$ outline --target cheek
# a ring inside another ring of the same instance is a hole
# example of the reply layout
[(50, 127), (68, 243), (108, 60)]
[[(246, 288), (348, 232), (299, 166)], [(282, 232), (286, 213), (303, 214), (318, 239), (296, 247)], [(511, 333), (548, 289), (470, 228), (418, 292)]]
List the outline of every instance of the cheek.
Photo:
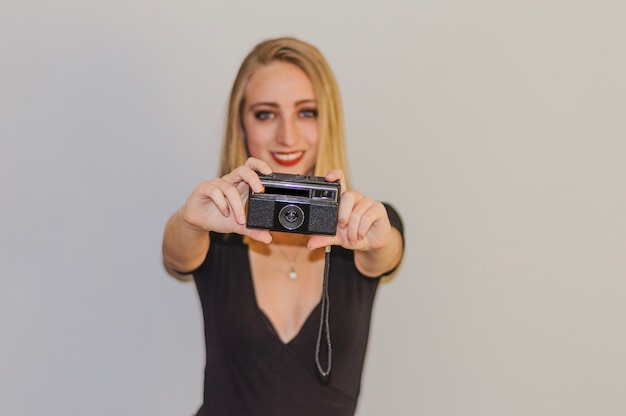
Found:
[(259, 159), (261, 158), (260, 151), (259, 147), (252, 141), (248, 139), (247, 140), (247, 144), (248, 156), (253, 157)]
[(267, 126), (263, 126), (253, 121), (244, 120), (244, 132), (248, 150), (251, 156), (258, 157), (260, 153), (267, 145), (272, 135)]
[(303, 126), (301, 131), (303, 134), (303, 136), (311, 146), (316, 146), (319, 141), (319, 129), (317, 123), (308, 123)]
[(300, 130), (300, 135), (307, 141), (312, 144), (319, 142), (320, 130), (317, 121), (307, 120), (306, 122), (300, 123), (298, 127)]

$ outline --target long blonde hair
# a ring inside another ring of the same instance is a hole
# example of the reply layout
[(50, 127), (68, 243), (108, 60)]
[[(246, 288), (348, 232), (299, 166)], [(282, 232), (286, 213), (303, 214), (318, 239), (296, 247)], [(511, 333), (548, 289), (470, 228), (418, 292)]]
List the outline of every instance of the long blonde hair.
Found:
[(318, 151), (314, 174), (323, 177), (331, 168), (341, 168), (346, 176), (345, 185), (348, 185), (348, 169), (345, 148), (343, 110), (339, 88), (329, 64), (317, 48), (310, 44), (292, 37), (283, 37), (264, 41), (254, 47), (244, 60), (238, 72), (231, 91), (228, 108), (227, 122), (222, 147), (220, 165), (220, 177), (244, 164), (249, 156), (246, 145), (242, 119), (246, 87), (251, 76), (261, 67), (276, 61), (288, 62), (297, 66), (305, 72), (311, 81), (317, 102), (319, 134)]

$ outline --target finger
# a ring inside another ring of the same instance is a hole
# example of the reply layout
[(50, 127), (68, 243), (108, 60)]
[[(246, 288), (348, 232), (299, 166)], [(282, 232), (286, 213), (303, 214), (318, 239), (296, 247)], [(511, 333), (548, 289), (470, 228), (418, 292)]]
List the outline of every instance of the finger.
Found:
[(256, 193), (260, 193), (264, 191), (264, 187), (259, 178), (259, 173), (248, 166), (244, 165), (237, 168), (223, 177), (223, 179), (235, 185), (242, 195), (247, 194), (249, 187)]
[(355, 245), (359, 240), (358, 235), (358, 231), (360, 224), (360, 219), (361, 217), (358, 212), (353, 211), (350, 215), (349, 221), (347, 225), (346, 235), (348, 240), (351, 245)]
[(269, 231), (265, 230), (255, 229), (250, 229), (244, 226), (238, 226), (236, 232), (240, 234), (248, 237), (255, 240), (263, 243), (268, 244), (272, 241), (272, 237)]
[(259, 172), (263, 174), (268, 175), (272, 173), (272, 170), (270, 166), (264, 161), (251, 157), (249, 157), (244, 165), (255, 171)]
[(329, 236), (315, 235), (308, 240), (307, 246), (310, 250), (314, 250), (323, 247), (334, 245), (341, 245), (342, 239), (337, 235), (333, 236)]
[(217, 179), (209, 181), (205, 181), (198, 185), (197, 187), (188, 199), (186, 204), (189, 206), (194, 206), (199, 202), (203, 206), (210, 200), (224, 216), (230, 216), (230, 210), (229, 205), (222, 192), (217, 185)]
[(230, 206), (226, 199), (225, 195), (219, 187), (214, 184), (216, 183), (211, 183), (211, 186), (207, 188), (205, 195), (210, 199), (222, 214), (223, 216), (228, 217), (230, 214)]
[(245, 211), (241, 195), (238, 189), (229, 182), (222, 179), (217, 179), (215, 182), (216, 187), (219, 192), (214, 193), (216, 198), (225, 198), (236, 221), (240, 224), (245, 224), (246, 219), (245, 215)]
[(346, 228), (350, 221), (352, 212), (354, 208), (356, 202), (359, 195), (357, 192), (350, 191), (343, 193), (343, 194), (339, 204), (338, 211), (338, 228), (342, 229)]
[(343, 194), (347, 189), (346, 185), (345, 184), (345, 175), (342, 169), (331, 169), (324, 177), (326, 181), (331, 182), (339, 181), (341, 188), (341, 194)]
[(363, 198), (359, 205), (363, 206), (364, 210), (360, 217), (359, 225), (357, 231), (357, 239), (361, 240), (365, 239), (368, 235), (372, 227), (377, 220), (381, 218), (381, 214), (380, 210), (378, 206), (378, 202), (370, 198)]
[(248, 187), (250, 187), (256, 192), (262, 192), (262, 185), (258, 177), (258, 174), (247, 166), (240, 166), (222, 177), (221, 179), (227, 182), (236, 187), (240, 192), (247, 191)]
[(356, 199), (355, 203), (352, 209), (347, 227), (347, 236), (350, 243), (355, 244), (364, 238), (369, 230), (369, 220), (367, 216), (367, 212), (371, 208), (373, 201), (371, 198), (364, 197), (358, 193), (351, 192), (350, 195)]

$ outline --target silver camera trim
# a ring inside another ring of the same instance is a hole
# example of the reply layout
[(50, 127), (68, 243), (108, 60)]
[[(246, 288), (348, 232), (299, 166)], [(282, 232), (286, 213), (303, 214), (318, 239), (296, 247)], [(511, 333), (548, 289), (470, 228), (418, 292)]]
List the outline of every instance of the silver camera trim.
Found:
[[(278, 219), (280, 223), (285, 229), (290, 230), (295, 230), (299, 228), (304, 224), (305, 218), (305, 214), (303, 210), (298, 205), (292, 204), (288, 204), (281, 208), (278, 214)], [(286, 210), (291, 210), (296, 212), (296, 218), (292, 221), (288, 218), (289, 212)]]
[(261, 192), (254, 192), (250, 187), (247, 202), (247, 213), (246, 228), (253, 228), (307, 234), (335, 235), (336, 231), (339, 200), (341, 196), (341, 186), (339, 181), (329, 182), (322, 177), (292, 174), (274, 173), (269, 175), (259, 174), (259, 178), (265, 189)]

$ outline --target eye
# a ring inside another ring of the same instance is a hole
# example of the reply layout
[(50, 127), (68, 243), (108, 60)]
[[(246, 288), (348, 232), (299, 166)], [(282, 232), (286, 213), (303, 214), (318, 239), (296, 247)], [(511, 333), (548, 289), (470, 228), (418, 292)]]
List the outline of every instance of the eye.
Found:
[(317, 109), (304, 109), (300, 111), (300, 115), (305, 118), (317, 118), (318, 114), (318, 113)]
[(264, 111), (258, 111), (254, 113), (254, 117), (259, 120), (263, 121), (268, 120), (274, 117), (274, 116), (272, 112), (263, 110)]

